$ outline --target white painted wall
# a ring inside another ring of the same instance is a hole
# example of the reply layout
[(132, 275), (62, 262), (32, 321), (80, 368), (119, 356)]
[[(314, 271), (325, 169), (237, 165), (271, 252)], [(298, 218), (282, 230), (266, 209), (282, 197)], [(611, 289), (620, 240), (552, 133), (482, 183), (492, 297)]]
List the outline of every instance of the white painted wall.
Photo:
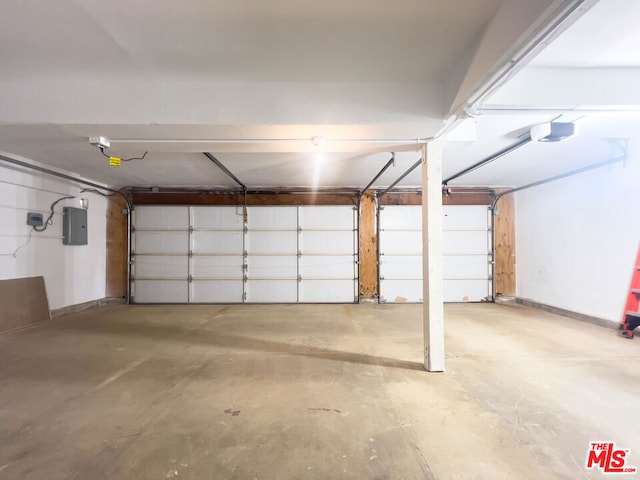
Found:
[(640, 238), (640, 155), (635, 154), (624, 165), (620, 163), (516, 193), (516, 231), (517, 295), (537, 302), (612, 321), (617, 323), (621, 321)]
[[(0, 167), (0, 279), (7, 279), (37, 276), (44, 276), (50, 308), (54, 309), (98, 299), (105, 297), (106, 253), (106, 200), (101, 196), (90, 193), (79, 194), (81, 187), (50, 177), (8, 167), (3, 163)], [(29, 241), (30, 227), (26, 225), (27, 211), (39, 211), (47, 218), (50, 204), (58, 198), (67, 195), (74, 195), (89, 198), (88, 221), (88, 246), (66, 246), (62, 244), (62, 210), (64, 206), (80, 207), (80, 199), (64, 200), (55, 207), (54, 223), (43, 233), (33, 232)], [(17, 251), (15, 258), (10, 254), (26, 242), (24, 247)]]

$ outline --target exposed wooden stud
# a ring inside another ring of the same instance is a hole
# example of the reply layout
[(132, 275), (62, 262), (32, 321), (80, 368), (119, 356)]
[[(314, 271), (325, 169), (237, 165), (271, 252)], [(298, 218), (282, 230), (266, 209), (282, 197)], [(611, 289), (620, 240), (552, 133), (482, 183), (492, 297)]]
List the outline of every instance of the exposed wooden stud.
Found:
[(516, 293), (516, 269), (515, 234), (515, 218), (514, 195), (505, 195), (498, 202), (496, 208), (499, 214), (494, 216), (495, 240), (495, 283), (496, 289), (495, 296), (514, 296)]
[(373, 191), (368, 191), (363, 194), (361, 201), (359, 241), (360, 243), (360, 294), (361, 299), (374, 299), (378, 294), (377, 288), (378, 282), (377, 247), (376, 215), (375, 206), (375, 195)]
[(126, 206), (123, 199), (119, 197), (109, 197), (106, 216), (107, 218), (106, 234), (107, 238), (106, 247), (106, 297), (125, 297), (127, 293), (127, 217), (122, 213)]

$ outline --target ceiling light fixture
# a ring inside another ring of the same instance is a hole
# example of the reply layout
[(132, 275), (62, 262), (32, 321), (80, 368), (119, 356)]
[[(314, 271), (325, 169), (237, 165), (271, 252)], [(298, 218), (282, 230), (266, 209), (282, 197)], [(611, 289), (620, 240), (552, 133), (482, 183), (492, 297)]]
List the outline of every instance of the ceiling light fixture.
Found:
[(316, 147), (324, 148), (326, 146), (328, 138), (324, 136), (315, 136), (311, 138), (312, 144)]

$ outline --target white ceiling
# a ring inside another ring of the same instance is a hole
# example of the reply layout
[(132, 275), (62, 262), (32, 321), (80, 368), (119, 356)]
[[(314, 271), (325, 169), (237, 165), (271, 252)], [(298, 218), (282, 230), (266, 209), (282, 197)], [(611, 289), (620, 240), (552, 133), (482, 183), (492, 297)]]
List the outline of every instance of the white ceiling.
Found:
[[(53, 166), (105, 184), (118, 186), (232, 188), (236, 185), (200, 152), (210, 151), (250, 188), (363, 188), (396, 151), (396, 163), (373, 186), (386, 187), (419, 158), (419, 140), (434, 134), (444, 125), (445, 115), (464, 78), (468, 82), (472, 64), (477, 71), (478, 58), (486, 58), (485, 43), (500, 33), (500, 14), (526, 0), (427, 1), (409, 0), (399, 8), (384, 1), (334, 0), (313, 4), (291, 0), (234, 2), (201, 0), (146, 2), (142, 0), (64, 0), (48, 3), (13, 0), (4, 3), (0, 31), (0, 125), (0, 152)], [(558, 104), (532, 108), (530, 74), (544, 68), (545, 77), (565, 82), (567, 66), (586, 78), (595, 67), (640, 67), (640, 54), (632, 47), (640, 39), (633, 21), (640, 9), (636, 0), (602, 0), (565, 29), (553, 42), (482, 105), (487, 108), (474, 120), (476, 140), (443, 141), (444, 178), (518, 141), (533, 125), (552, 120), (577, 121), (578, 135), (562, 143), (531, 143), (489, 165), (455, 181), (450, 185), (517, 186), (619, 154), (604, 138), (629, 138), (634, 152), (640, 121), (636, 114), (594, 114)], [(149, 152), (146, 158), (113, 167), (88, 141), (89, 136), (104, 135), (113, 141), (109, 154), (127, 157)], [(420, 186), (419, 168), (399, 185), (407, 188)], [(310, 141), (315, 135), (328, 137), (323, 152)], [(540, 0), (541, 4), (558, 6), (571, 0)], [(484, 75), (496, 65), (487, 63)]]
[[(3, 62), (0, 79), (20, 78), (36, 75), (59, 76), (127, 76), (196, 77), (235, 82), (419, 82), (442, 78), (452, 66), (451, 59), (462, 56), (478, 38), (502, 0), (404, 0), (401, 6), (391, 6), (387, 0), (327, 0), (320, 2), (302, 2), (298, 0), (243, 1), (231, 0), (156, 0), (152, 2), (140, 0), (59, 0), (52, 2), (10, 0), (3, 2), (3, 19), (0, 34), (0, 56)], [(429, 61), (420, 61), (427, 54)]]

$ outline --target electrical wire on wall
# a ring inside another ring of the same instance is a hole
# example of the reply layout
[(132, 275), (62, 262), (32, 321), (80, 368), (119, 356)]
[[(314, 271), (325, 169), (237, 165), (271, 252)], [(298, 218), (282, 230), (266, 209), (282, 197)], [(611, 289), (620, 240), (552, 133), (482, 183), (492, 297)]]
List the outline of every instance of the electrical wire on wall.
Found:
[(34, 230), (30, 230), (26, 242), (25, 242), (19, 246), (11, 253), (4, 253), (0, 254), (0, 256), (10, 256), (14, 258), (15, 259), (17, 255), (18, 251), (25, 247), (30, 243), (33, 231)]
[(4, 253), (0, 254), (0, 256), (10, 256), (15, 259), (18, 252), (29, 244), (31, 240), (34, 231), (39, 233), (46, 231), (49, 226), (53, 224), (53, 219), (55, 212), (55, 206), (60, 202), (67, 199), (73, 199), (77, 196), (63, 196), (54, 201), (50, 206), (50, 213), (47, 219), (43, 223), (43, 225), (39, 227), (34, 225), (31, 230), (30, 230), (26, 241), (15, 249), (12, 253)]
[(73, 199), (77, 197), (73, 196), (65, 196), (60, 198), (59, 198), (53, 202), (50, 206), (50, 212), (49, 216), (46, 220), (41, 227), (33, 226), (33, 231), (40, 232), (44, 232), (49, 226), (53, 224), (53, 217), (55, 213), (54, 210), (55, 206), (60, 202), (67, 199)]

